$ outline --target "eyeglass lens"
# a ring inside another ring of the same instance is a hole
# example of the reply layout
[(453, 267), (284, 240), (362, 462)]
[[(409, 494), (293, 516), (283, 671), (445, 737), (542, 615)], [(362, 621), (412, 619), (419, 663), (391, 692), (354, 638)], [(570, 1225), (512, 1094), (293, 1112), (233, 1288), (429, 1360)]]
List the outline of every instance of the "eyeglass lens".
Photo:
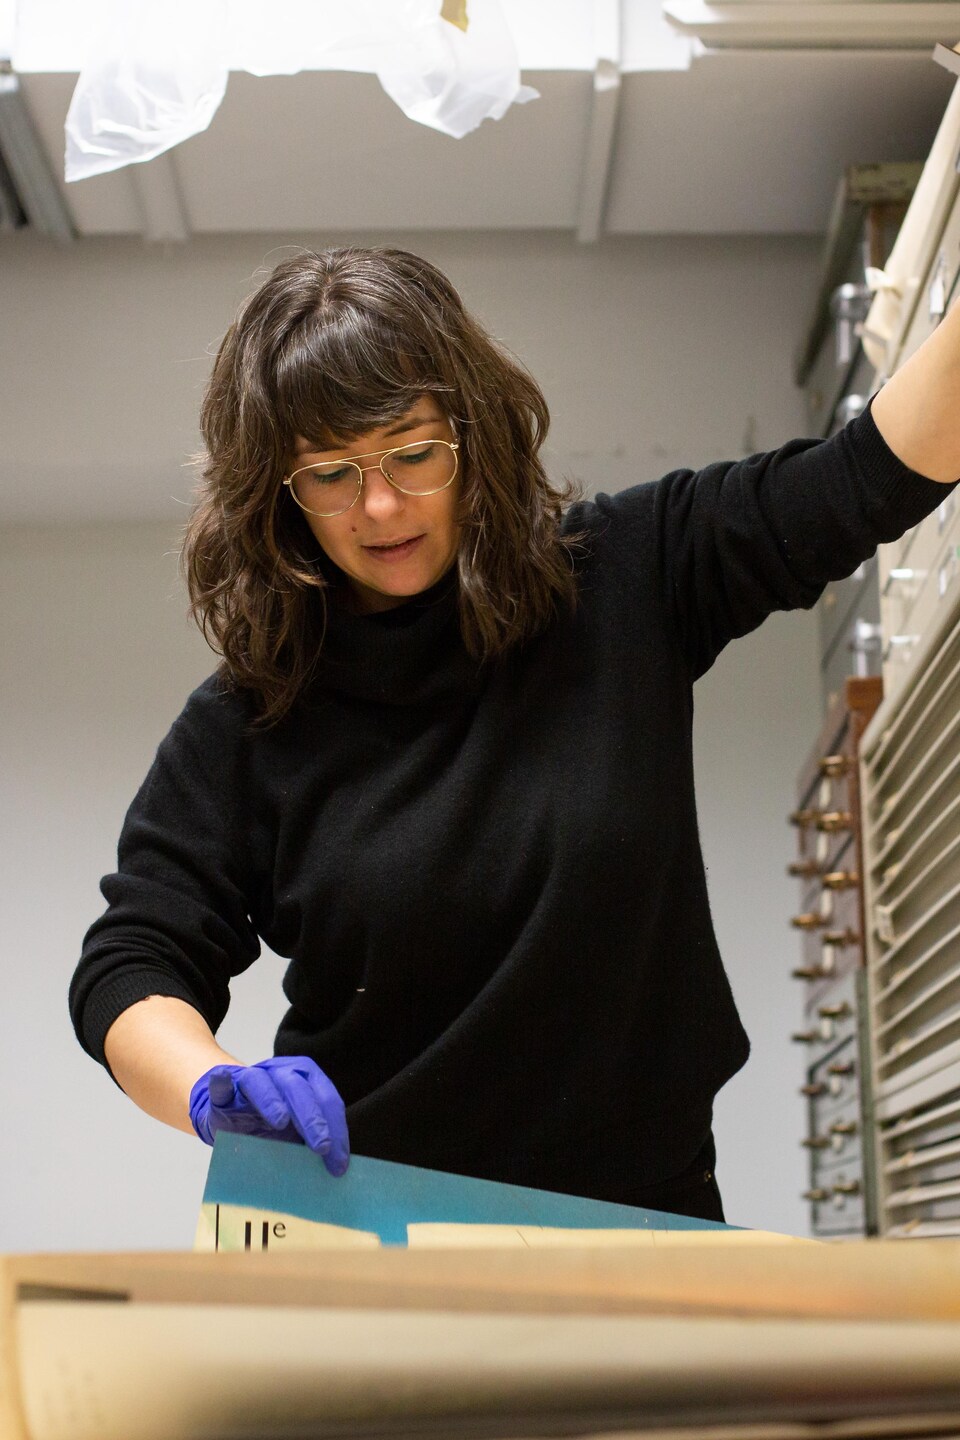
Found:
[[(446, 487), (454, 478), (457, 462), (456, 453), (450, 444), (437, 441), (415, 443), (401, 447), (384, 456), (381, 467), (389, 480), (404, 493), (415, 495), (433, 493)], [(296, 471), (290, 482), (296, 501), (305, 509), (315, 514), (329, 516), (347, 510), (356, 500), (361, 488), (363, 473), (360, 466), (350, 461), (333, 461), (319, 463)]]

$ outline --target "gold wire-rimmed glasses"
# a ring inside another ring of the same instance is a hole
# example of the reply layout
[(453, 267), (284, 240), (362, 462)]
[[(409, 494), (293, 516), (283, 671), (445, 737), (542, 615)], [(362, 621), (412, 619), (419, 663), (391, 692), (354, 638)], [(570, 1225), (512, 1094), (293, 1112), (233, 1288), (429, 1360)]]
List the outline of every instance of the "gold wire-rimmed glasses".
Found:
[[(335, 461), (321, 462), (302, 467), (283, 479), (295, 502), (306, 512), (319, 517), (328, 518), (344, 513), (354, 505), (362, 493), (365, 470), (379, 468), (389, 484), (402, 493), (414, 496), (424, 496), (438, 493), (452, 485), (458, 470), (458, 442), (432, 439), (412, 442), (383, 452), (371, 452)], [(378, 464), (365, 467), (356, 462), (380, 455)]]

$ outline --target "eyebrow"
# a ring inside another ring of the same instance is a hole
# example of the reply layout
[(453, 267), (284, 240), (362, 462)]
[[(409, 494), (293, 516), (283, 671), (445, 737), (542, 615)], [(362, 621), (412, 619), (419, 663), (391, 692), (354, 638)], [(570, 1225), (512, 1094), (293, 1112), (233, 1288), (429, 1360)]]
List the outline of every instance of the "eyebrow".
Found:
[(438, 423), (442, 416), (407, 415), (399, 420), (391, 427), (384, 432), (389, 437), (418, 426), (433, 423)]
[[(439, 423), (445, 417), (438, 415), (408, 414), (398, 420), (384, 432), (386, 437), (392, 437), (405, 431), (425, 425)], [(294, 453), (294, 458), (299, 458), (304, 455), (318, 453), (328, 453), (323, 449), (315, 449), (309, 445), (299, 446)], [(347, 447), (335, 446), (328, 449), (341, 449)]]

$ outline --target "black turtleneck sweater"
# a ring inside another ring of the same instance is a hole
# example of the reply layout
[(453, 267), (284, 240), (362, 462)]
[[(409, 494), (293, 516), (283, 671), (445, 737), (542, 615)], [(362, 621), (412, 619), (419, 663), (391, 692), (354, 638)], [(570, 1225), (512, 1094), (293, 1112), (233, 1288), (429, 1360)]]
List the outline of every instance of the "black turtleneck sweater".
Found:
[(589, 537), (579, 565), (579, 607), (518, 653), (478, 671), (460, 642), (452, 580), (380, 617), (334, 613), (316, 680), (280, 725), (254, 732), (251, 698), (212, 678), (195, 690), (164, 741), (123, 825), (117, 872), (101, 882), (108, 909), (89, 929), (70, 997), (79, 1039), (101, 1061), (105, 1032), (123, 1008), (154, 993), (194, 1004), (215, 1031), (227, 1011), (230, 978), (257, 960), (260, 938), (289, 961), (283, 983), (289, 1007), (276, 1036), (277, 1052), (310, 1054), (344, 1095), (355, 1152), (537, 1187), (618, 1198), (683, 1172), (709, 1136), (713, 1096), (749, 1053), (714, 938), (697, 828), (692, 767), (692, 686), (729, 639), (754, 629), (771, 610), (812, 606), (826, 582), (844, 575), (943, 501), (948, 490), (904, 468), (884, 443), (868, 411), (830, 441), (795, 441), (776, 452), (668, 477), (572, 508), (565, 523)]

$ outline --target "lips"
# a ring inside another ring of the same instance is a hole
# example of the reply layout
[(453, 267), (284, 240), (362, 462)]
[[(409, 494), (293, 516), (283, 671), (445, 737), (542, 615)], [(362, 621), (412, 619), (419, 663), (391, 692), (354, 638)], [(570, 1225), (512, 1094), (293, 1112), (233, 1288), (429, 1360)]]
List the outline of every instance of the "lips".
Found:
[(377, 560), (387, 562), (401, 560), (412, 554), (424, 538), (423, 534), (395, 542), (382, 542), (375, 545), (367, 545), (362, 547), (366, 553)]

